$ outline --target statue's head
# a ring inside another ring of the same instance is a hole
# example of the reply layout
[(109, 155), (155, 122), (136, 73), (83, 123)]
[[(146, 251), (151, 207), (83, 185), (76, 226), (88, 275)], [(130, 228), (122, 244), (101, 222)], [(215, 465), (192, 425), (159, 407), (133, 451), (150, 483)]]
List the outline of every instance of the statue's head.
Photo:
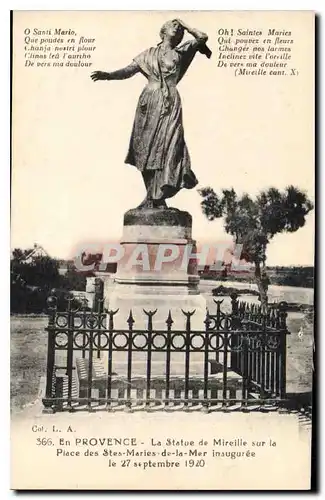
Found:
[(172, 46), (175, 47), (182, 41), (184, 34), (184, 29), (176, 19), (174, 19), (163, 24), (160, 31), (160, 36), (163, 41), (167, 38), (170, 41)]

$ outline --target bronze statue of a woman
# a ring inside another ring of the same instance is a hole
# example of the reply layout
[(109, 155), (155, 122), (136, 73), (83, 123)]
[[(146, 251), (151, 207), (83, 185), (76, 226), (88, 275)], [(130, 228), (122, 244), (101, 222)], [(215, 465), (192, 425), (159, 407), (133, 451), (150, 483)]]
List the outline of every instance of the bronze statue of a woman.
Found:
[[(176, 86), (188, 69), (197, 51), (211, 57), (211, 52), (205, 44), (208, 38), (206, 34), (188, 26), (182, 20), (177, 19), (164, 23), (160, 31), (161, 42), (155, 47), (149, 48), (140, 54), (125, 68), (111, 72), (94, 71), (91, 76), (93, 81), (102, 80), (121, 80), (129, 78), (140, 72), (148, 79), (148, 83), (142, 92), (138, 101), (128, 153), (125, 162), (138, 168), (142, 173), (147, 193), (146, 198), (138, 208), (162, 208), (166, 207), (165, 199), (172, 197), (182, 188), (192, 189), (198, 182), (194, 173), (191, 169), (190, 158), (184, 137), (181, 100)], [(180, 45), (183, 38), (185, 29), (195, 38)]]

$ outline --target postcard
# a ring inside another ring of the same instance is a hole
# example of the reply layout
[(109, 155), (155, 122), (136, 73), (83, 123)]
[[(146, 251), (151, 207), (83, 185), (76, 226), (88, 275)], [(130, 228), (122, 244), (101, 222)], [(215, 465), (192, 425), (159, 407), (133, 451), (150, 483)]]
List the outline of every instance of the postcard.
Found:
[(308, 11), (52, 11), (13, 11), (12, 16), (12, 134), (11, 295), (11, 488), (15, 490), (311, 490), (314, 355), (314, 179), (315, 13)]

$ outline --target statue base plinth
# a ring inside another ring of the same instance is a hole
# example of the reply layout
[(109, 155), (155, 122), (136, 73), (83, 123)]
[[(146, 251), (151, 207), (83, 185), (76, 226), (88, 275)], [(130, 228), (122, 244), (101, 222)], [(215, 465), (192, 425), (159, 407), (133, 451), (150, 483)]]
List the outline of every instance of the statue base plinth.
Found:
[(204, 322), (206, 315), (206, 303), (198, 288), (199, 278), (197, 271), (197, 263), (195, 258), (189, 258), (196, 250), (196, 245), (192, 237), (192, 218), (189, 213), (172, 208), (166, 209), (134, 209), (127, 212), (124, 217), (123, 237), (121, 243), (124, 249), (124, 257), (119, 261), (112, 291), (106, 299), (106, 307), (111, 310), (119, 310), (114, 316), (114, 327), (124, 329), (128, 327), (127, 321), (131, 309), (134, 321), (134, 329), (147, 329), (148, 319), (144, 311), (157, 311), (153, 317), (153, 325), (155, 329), (166, 330), (166, 321), (170, 311), (173, 322), (171, 330), (184, 330), (186, 325), (186, 315), (182, 312), (195, 312), (191, 317), (191, 328), (197, 330), (204, 330), (205, 326)]

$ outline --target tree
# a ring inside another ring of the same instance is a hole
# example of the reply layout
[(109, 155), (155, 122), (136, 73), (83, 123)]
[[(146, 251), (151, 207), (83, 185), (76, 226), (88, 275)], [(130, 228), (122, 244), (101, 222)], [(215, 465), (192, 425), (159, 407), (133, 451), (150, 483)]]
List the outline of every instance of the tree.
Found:
[(37, 256), (30, 262), (25, 262), (23, 258), (17, 256), (18, 252), (16, 250), (11, 261), (11, 269), (13, 276), (22, 280), (30, 286), (50, 289), (61, 285), (61, 277), (59, 273), (59, 269), (58, 262), (50, 257), (46, 256)]
[(32, 249), (28, 250), (23, 250), (19, 248), (15, 248), (12, 253), (13, 259), (14, 260), (19, 261), (25, 257), (28, 253), (32, 252)]
[(261, 304), (264, 311), (267, 306), (267, 290), (269, 282), (265, 267), (267, 246), (273, 237), (277, 234), (285, 232), (294, 232), (304, 226), (306, 215), (313, 209), (313, 205), (305, 193), (293, 186), (289, 186), (282, 192), (273, 187), (263, 191), (254, 199), (245, 193), (240, 198), (233, 189), (227, 190), (222, 190), (222, 195), (218, 196), (210, 186), (198, 191), (202, 197), (201, 206), (203, 212), (210, 221), (219, 218), (224, 218), (224, 227), (227, 233), (233, 236), (235, 244), (242, 245), (241, 259), (254, 264), (255, 270), (255, 278), (259, 291)]
[(31, 250), (27, 250), (15, 249), (12, 254), (11, 265), (11, 308), (12, 312), (22, 312), (26, 313), (33, 312), (42, 312), (46, 307), (46, 299), (51, 289), (56, 287), (60, 287), (62, 283), (62, 278), (59, 273), (59, 266), (57, 261), (47, 256), (36, 256), (30, 261), (26, 262), (25, 258), (30, 254)]
[(86, 278), (90, 273), (86, 274), (85, 272), (81, 272), (77, 270), (75, 266), (72, 264), (68, 264), (68, 268), (67, 271), (64, 276), (64, 288), (68, 289), (69, 290), (81, 291), (85, 291), (86, 287)]

